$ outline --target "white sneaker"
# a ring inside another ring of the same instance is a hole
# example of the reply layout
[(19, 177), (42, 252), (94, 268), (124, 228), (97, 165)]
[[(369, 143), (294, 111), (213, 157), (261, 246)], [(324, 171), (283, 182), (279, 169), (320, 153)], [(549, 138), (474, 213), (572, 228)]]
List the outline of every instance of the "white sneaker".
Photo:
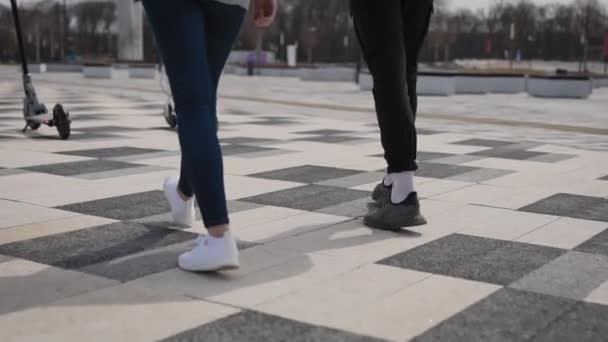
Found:
[(204, 272), (239, 269), (239, 265), (238, 251), (236, 241), (230, 231), (224, 233), (224, 237), (218, 238), (207, 235), (201, 236), (202, 238), (197, 239), (198, 244), (190, 251), (179, 256), (178, 261), (179, 267), (187, 271)]
[[(206, 234), (202, 233), (194, 240), (194, 244), (197, 245), (201, 244), (205, 239), (207, 236)], [(240, 241), (238, 236), (234, 235), (233, 234), (233, 238), (237, 244), (238, 247), (239, 240)]]
[(185, 202), (179, 194), (177, 189), (179, 180), (177, 176), (171, 176), (166, 178), (165, 178), (163, 186), (165, 197), (170, 204), (172, 217), (175, 223), (183, 226), (192, 227), (195, 221), (194, 196)]

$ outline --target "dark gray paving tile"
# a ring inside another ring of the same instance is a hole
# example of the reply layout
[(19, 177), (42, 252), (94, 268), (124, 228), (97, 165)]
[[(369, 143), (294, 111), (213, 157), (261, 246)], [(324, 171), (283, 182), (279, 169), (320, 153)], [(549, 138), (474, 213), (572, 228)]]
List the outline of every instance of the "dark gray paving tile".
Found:
[(582, 300), (594, 290), (608, 280), (608, 256), (571, 251), (534, 271), (525, 277), (510, 285), (510, 287), (522, 290), (569, 298), (576, 300)]
[(123, 177), (130, 175), (142, 174), (155, 172), (159, 171), (170, 170), (171, 168), (159, 166), (155, 166), (143, 166), (131, 168), (115, 170), (101, 172), (91, 173), (80, 175), (75, 176), (76, 178), (92, 180), (106, 179), (110, 178)]
[[(247, 211), (263, 207), (262, 205), (240, 201), (227, 201), (228, 210), (230, 214)], [(199, 212), (197, 209), (197, 213)]]
[[(417, 342), (432, 341), (492, 342), (513, 341), (528, 341), (555, 319), (576, 305), (575, 301), (556, 297), (510, 289), (502, 289), (455, 315), (419, 336), (413, 340)], [(559, 338), (552, 341), (561, 341)]]
[(239, 200), (242, 201), (273, 206), (284, 207), (302, 210), (314, 211), (370, 196), (370, 192), (316, 185), (308, 185), (300, 187), (265, 194)]
[[(113, 108), (113, 107), (87, 104), (72, 104), (67, 108), (72, 114), (72, 112), (76, 113), (80, 113), (85, 112), (83, 113), (92, 112), (105, 112), (115, 110), (120, 110), (120, 107)], [(128, 109), (131, 106), (127, 106)]]
[(504, 159), (521, 160), (530, 160), (534, 158), (538, 158), (546, 154), (539, 152), (535, 152), (523, 150), (517, 150), (496, 148), (472, 153), (472, 155), (475, 155), (489, 157)]
[(124, 126), (104, 125), (106, 126), (101, 126), (79, 127), (73, 127), (73, 130), (78, 132), (97, 133), (121, 133), (137, 131), (143, 130), (141, 128), (137, 128)]
[(359, 132), (353, 131), (342, 130), (326, 129), (321, 129), (319, 130), (315, 130), (305, 131), (295, 132), (296, 134), (315, 135), (322, 135), (326, 136), (333, 135), (344, 135), (355, 134)]
[(153, 149), (148, 149), (135, 147), (123, 146), (118, 147), (104, 148), (98, 149), (82, 150), (68, 151), (60, 152), (59, 154), (71, 155), (87, 157), (96, 158), (113, 158), (145, 154), (147, 153), (164, 152), (163, 150)]
[(141, 167), (142, 165), (117, 161), (96, 159), (92, 160), (88, 160), (72, 162), (53, 164), (42, 165), (23, 168), (25, 170), (62, 176), (72, 176), (109, 171), (131, 168)]
[(131, 254), (187, 241), (196, 238), (196, 234), (169, 229), (148, 226), (132, 222), (120, 222), (107, 225), (85, 229), (0, 245), (0, 254), (6, 255), (64, 268), (71, 269), (80, 268), (89, 265), (111, 260)]
[(260, 118), (250, 122), (246, 123), (247, 124), (257, 125), (276, 126), (292, 125), (300, 123), (299, 122), (299, 121), (289, 117), (260, 117)]
[(552, 215), (591, 220), (608, 222), (608, 200), (603, 198), (568, 194), (557, 194), (544, 199), (524, 207), (518, 210), (529, 212)]
[(162, 340), (163, 342), (192, 341), (219, 342), (227, 341), (236, 342), (277, 342), (281, 341), (302, 342), (336, 342), (359, 341), (383, 341), (378, 339), (329, 328), (313, 325), (263, 313), (246, 310)]
[(459, 175), (477, 170), (479, 170), (479, 168), (460, 165), (456, 165), (444, 164), (428, 162), (419, 162), (418, 165), (419, 169), (415, 173), (415, 175), (420, 177), (435, 178), (442, 179)]
[(434, 160), (432, 161), (436, 163), (447, 164), (462, 164), (466, 163), (483, 159), (487, 157), (468, 155), (455, 155), (453, 156)]
[(245, 137), (234, 137), (232, 138), (223, 138), (222, 137), (221, 142), (226, 144), (243, 145), (255, 145), (257, 146), (271, 143), (280, 142), (282, 142), (280, 140), (272, 139), (255, 138)]
[(514, 142), (498, 140), (484, 139), (467, 139), (469, 140), (465, 140), (452, 143), (453, 144), (463, 145), (478, 146), (496, 148), (514, 144), (512, 143)]
[[(97, 140), (105, 140), (112, 141), (116, 139), (117, 135), (106, 134), (98, 133), (87, 133), (73, 132), (70, 136), (70, 141)], [(30, 139), (41, 140), (56, 140), (61, 139), (55, 135), (29, 135), (26, 137)], [(128, 138), (130, 137), (123, 137)]]
[(363, 172), (353, 175), (324, 181), (316, 183), (320, 185), (334, 186), (348, 188), (354, 187), (375, 182), (380, 182), (383, 178), (385, 174), (378, 172)]
[(434, 135), (443, 133), (444, 132), (430, 129), (420, 128), (416, 128), (416, 131), (418, 135)]
[(236, 115), (256, 115), (256, 113), (241, 109), (234, 108), (230, 109), (228, 109), (224, 112), (227, 114)]
[(536, 269), (562, 255), (565, 251), (559, 249), (534, 245), (472, 236), (454, 234), (390, 257), (378, 262), (380, 264), (466, 279), (502, 285), (507, 285), (521, 278)]
[(158, 110), (158, 111), (162, 110), (163, 107), (164, 109), (165, 104), (157, 103), (146, 103), (142, 104), (138, 104), (136, 108), (139, 109), (154, 110)]
[(560, 316), (555, 320), (545, 329), (531, 340), (535, 342), (551, 342), (555, 341), (566, 342), (578, 342), (582, 341), (589, 342), (605, 342), (608, 338), (608, 306), (594, 303), (579, 302), (577, 305), (566, 313)]
[(448, 179), (452, 180), (477, 183), (486, 181), (501, 177), (509, 174), (514, 173), (514, 171), (494, 169), (487, 169), (483, 168), (469, 172), (451, 177)]
[(507, 245), (508, 241), (490, 239), (478, 237), (456, 234), (435, 240), (431, 242), (402, 253), (392, 256), (378, 262), (380, 264), (404, 268), (409, 268), (426, 272), (441, 274), (446, 274), (458, 267), (466, 266), (474, 260), (478, 260), (492, 251)]
[(150, 191), (122, 196), (68, 205), (57, 207), (61, 210), (70, 211), (88, 215), (97, 216), (120, 220), (131, 220), (170, 212), (170, 208), (166, 200), (162, 191)]
[[(176, 229), (180, 229), (176, 225), (172, 220), (171, 214), (168, 211), (167, 213), (159, 214), (143, 217), (138, 218), (131, 220), (131, 221), (147, 225), (160, 227), (164, 228), (169, 227)], [(239, 201), (227, 201), (229, 214), (233, 214), (250, 210), (263, 207), (264, 206), (258, 204)], [(202, 221), (200, 210), (198, 210), (198, 205), (196, 205), (195, 216), (197, 221)]]
[(184, 242), (176, 245), (164, 248), (160, 248), (116, 259), (93, 264), (77, 269), (78, 271), (124, 282), (129, 281), (160, 272), (175, 268), (178, 256), (191, 248), (192, 242)]
[(474, 264), (468, 267), (463, 267), (457, 271), (466, 279), (477, 280), (495, 284), (506, 285), (511, 283), (523, 277), (553, 260), (566, 253), (566, 250), (530, 244), (514, 242), (509, 242), (507, 245), (489, 253)]
[(555, 163), (571, 159), (577, 157), (576, 155), (561, 154), (557, 154), (550, 153), (542, 155), (528, 159), (532, 161), (548, 163)]
[(295, 139), (294, 141), (307, 141), (311, 142), (330, 143), (338, 143), (349, 142), (361, 139), (357, 137), (338, 135), (318, 135), (320, 136), (315, 136)]
[(229, 144), (231, 145), (226, 145), (222, 146), (222, 154), (225, 156), (232, 156), (236, 155), (256, 153), (263, 152), (273, 151), (274, 149), (255, 146), (249, 145), (235, 145)]
[(303, 183), (313, 183), (325, 181), (333, 179), (346, 177), (361, 173), (362, 171), (343, 169), (309, 165), (277, 170), (250, 175), (249, 177), (296, 182)]
[(601, 180), (608, 181), (608, 175), (605, 176), (600, 178), (598, 179)]
[(333, 215), (340, 216), (355, 218), (359, 218), (365, 216), (369, 211), (369, 204), (375, 204), (375, 202), (372, 202), (371, 198), (364, 197), (353, 201), (346, 202), (318, 210), (317, 212)]
[(7, 176), (19, 174), (27, 173), (29, 172), (25, 170), (15, 169), (10, 169), (0, 168), (0, 176)]
[(274, 156), (287, 155), (285, 154), (298, 153), (295, 151), (286, 150), (280, 149), (268, 149), (264, 151), (243, 154), (239, 154), (238, 157), (240, 158), (253, 159), (260, 158), (264, 158)]
[(417, 161), (422, 162), (430, 161), (442, 158), (445, 158), (455, 156), (454, 154), (442, 153), (434, 152), (418, 151), (417, 154)]
[(575, 248), (575, 250), (582, 252), (598, 254), (602, 254), (603, 255), (608, 256), (608, 229), (607, 229), (592, 238), (586, 241)]
[(89, 115), (76, 114), (78, 115), (70, 114), (73, 118), (79, 122), (92, 121), (101, 121), (110, 120), (116, 117), (116, 114), (104, 114), (97, 113)]
[[(78, 271), (124, 282), (130, 281), (138, 278), (165, 271), (177, 267), (177, 259), (180, 254), (189, 250), (194, 247), (193, 241), (189, 241), (169, 246), (146, 251), (117, 259), (107, 261), (86, 266), (78, 269)], [(239, 250), (243, 250), (255, 246), (259, 244), (240, 241), (238, 243)]]

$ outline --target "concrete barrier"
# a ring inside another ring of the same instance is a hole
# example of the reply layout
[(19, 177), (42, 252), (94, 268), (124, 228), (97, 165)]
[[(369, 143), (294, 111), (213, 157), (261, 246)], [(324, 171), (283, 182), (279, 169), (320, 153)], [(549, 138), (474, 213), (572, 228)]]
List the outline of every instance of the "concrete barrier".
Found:
[(359, 76), (359, 86), (362, 91), (372, 91), (373, 89), (373, 79), (370, 73), (361, 73)]
[(32, 64), (28, 64), (28, 69), (30, 73), (45, 73), (47, 70), (47, 65), (44, 63), (36, 63)]
[(422, 72), (418, 74), (417, 89), (418, 94), (425, 96), (452, 96), (455, 92), (455, 75), (450, 73), (430, 72)]
[(335, 67), (327, 67), (329, 68), (306, 69), (302, 71), (300, 78), (305, 81), (312, 81), (335, 82), (353, 82), (355, 77), (355, 71), (353, 68)]
[(292, 68), (258, 68), (254, 70), (254, 74), (258, 76), (281, 77), (292, 77), (297, 78), (301, 76), (306, 69)]
[(133, 64), (129, 66), (129, 78), (140, 79), (155, 79), (157, 76), (157, 66), (154, 64)]
[(47, 72), (72, 72), (79, 73), (83, 72), (83, 65), (79, 64), (74, 64), (52, 63), (48, 63), (47, 66)]
[(485, 75), (469, 74), (456, 74), (454, 79), (455, 87), (455, 94), (487, 94), (491, 89), (491, 83), (489, 77)]
[[(257, 56), (256, 50), (233, 50), (230, 54), (227, 61), (228, 64), (246, 64), (251, 56), (252, 54)], [(274, 52), (266, 51), (261, 51), (261, 57), (263, 63), (274, 63), (276, 59)]]
[[(446, 72), (420, 72), (418, 75), (417, 90), (419, 95), (440, 96), (449, 96), (456, 93), (465, 94), (476, 94), (497, 93), (508, 94), (525, 92), (526, 88), (526, 80), (525, 75), (509, 74), (462, 74)], [(373, 86), (373, 81), (371, 75), (367, 73), (361, 73), (359, 81), (360, 89), (366, 91), (372, 90)]]
[(512, 94), (521, 93), (526, 91), (526, 76), (522, 74), (520, 75), (514, 75), (506, 74), (502, 75), (498, 74), (493, 74), (488, 76), (487, 82), (489, 86), (489, 92), (493, 93), (502, 94)]
[(536, 97), (563, 98), (574, 98), (583, 99), (587, 98), (592, 94), (593, 88), (592, 80), (588, 77), (564, 76), (530, 76), (528, 80), (528, 95)]
[(113, 76), (113, 69), (111, 65), (97, 64), (92, 64), (86, 65), (85, 63), (82, 73), (85, 78), (92, 78), (111, 79)]
[(608, 87), (608, 77), (596, 77), (592, 79), (593, 85), (593, 87), (596, 88), (601, 88)]

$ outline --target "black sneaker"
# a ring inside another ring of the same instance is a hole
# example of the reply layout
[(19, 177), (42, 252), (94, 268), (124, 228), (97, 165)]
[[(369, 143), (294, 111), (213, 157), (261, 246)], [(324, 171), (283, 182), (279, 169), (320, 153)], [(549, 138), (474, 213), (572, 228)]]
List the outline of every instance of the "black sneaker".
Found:
[(380, 203), (386, 203), (390, 201), (390, 199), (392, 188), (392, 184), (391, 186), (387, 186), (382, 182), (376, 186), (371, 195), (373, 201)]
[(379, 229), (386, 230), (397, 231), (403, 228), (423, 225), (427, 223), (426, 219), (420, 214), (420, 205), (417, 194), (416, 192), (412, 192), (401, 204), (394, 204), (390, 202), (390, 198), (387, 202), (381, 204), (378, 209), (368, 214), (364, 219), (364, 224), (369, 227)]

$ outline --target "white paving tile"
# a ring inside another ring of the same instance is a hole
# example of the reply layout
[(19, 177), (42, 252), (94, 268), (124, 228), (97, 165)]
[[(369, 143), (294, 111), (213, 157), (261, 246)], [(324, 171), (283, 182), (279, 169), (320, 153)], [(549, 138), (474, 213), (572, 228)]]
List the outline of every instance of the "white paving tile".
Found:
[(572, 249), (608, 228), (608, 224), (602, 222), (592, 221), (562, 217), (522, 236), (516, 239), (517, 241), (566, 249)]

